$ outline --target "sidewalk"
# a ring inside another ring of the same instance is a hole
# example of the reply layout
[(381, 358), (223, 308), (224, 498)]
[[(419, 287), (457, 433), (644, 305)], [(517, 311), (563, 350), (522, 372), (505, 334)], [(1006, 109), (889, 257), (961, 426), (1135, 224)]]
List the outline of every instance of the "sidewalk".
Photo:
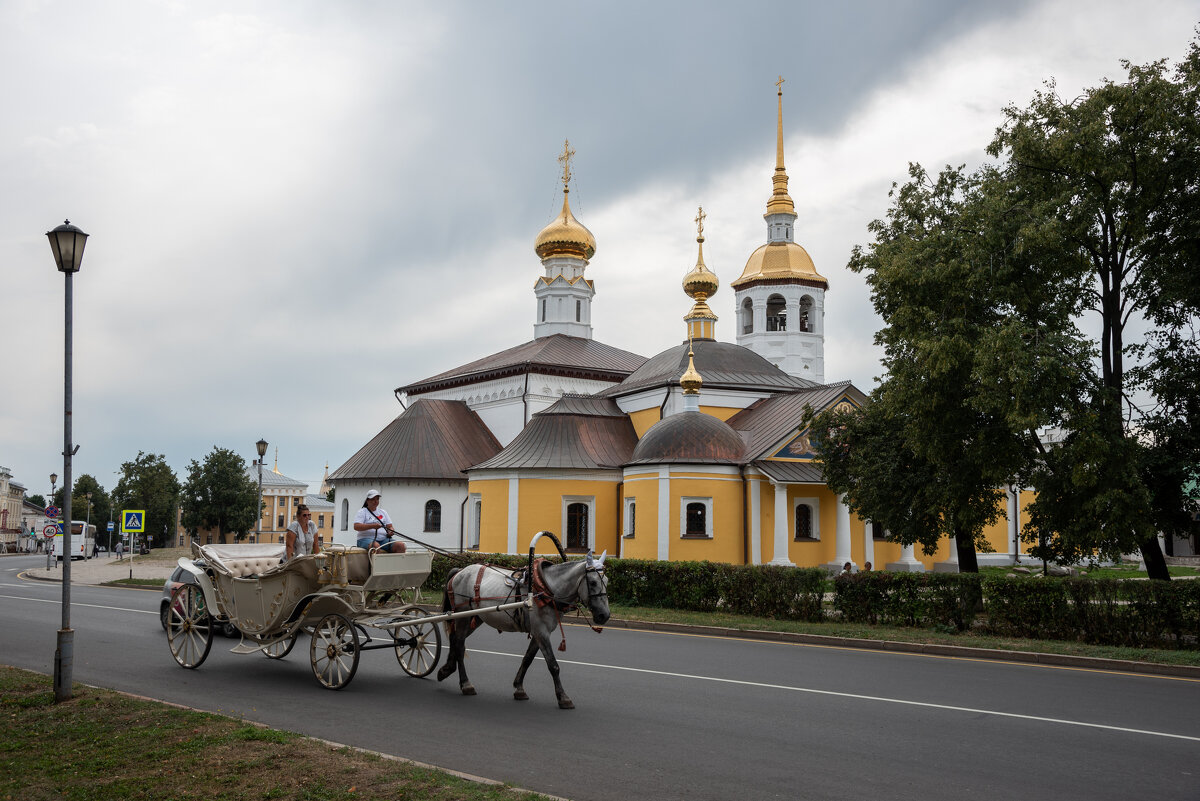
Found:
[[(132, 578), (166, 580), (173, 571), (177, 563), (155, 558), (153, 554), (149, 556), (137, 556), (132, 560), (127, 556), (119, 562), (115, 557), (101, 556), (93, 559), (73, 561), (71, 565), (71, 584), (98, 585), (121, 579), (128, 579), (132, 570)], [(49, 569), (42, 567), (27, 569), (22, 574), (35, 579), (62, 582), (63, 569), (61, 563), (55, 562), (55, 566)]]

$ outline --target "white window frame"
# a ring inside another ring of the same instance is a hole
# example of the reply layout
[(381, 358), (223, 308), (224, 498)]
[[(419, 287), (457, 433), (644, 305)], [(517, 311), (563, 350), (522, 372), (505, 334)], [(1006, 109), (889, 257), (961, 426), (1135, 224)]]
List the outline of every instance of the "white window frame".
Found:
[[(800, 542), (817, 541), (821, 541), (820, 530), (820, 511), (819, 498), (813, 497), (797, 497), (793, 499), (792, 520), (792, 535), (791, 540)], [(795, 537), (795, 522), (797, 518), (797, 508), (802, 505), (810, 507), (812, 519), (812, 540), (797, 540)]]
[(470, 549), (480, 549), (480, 534), (482, 511), (482, 498), (480, 493), (469, 494), (466, 547)]
[(679, 535), (680, 539), (696, 540), (702, 537), (687, 535), (687, 508), (690, 503), (702, 503), (705, 507), (705, 524), (706, 530), (703, 538), (711, 540), (713, 536), (713, 502), (712, 497), (680, 497)]
[(595, 541), (595, 496), (562, 496), (561, 505), (561, 522), (560, 527), (562, 546), (567, 549), (567, 535), (568, 508), (571, 504), (578, 503), (586, 504), (588, 510), (588, 516), (585, 548), (590, 550), (594, 549)]
[(635, 537), (636, 533), (635, 519), (636, 507), (636, 496), (624, 498), (623, 533), (624, 538), (631, 539)]

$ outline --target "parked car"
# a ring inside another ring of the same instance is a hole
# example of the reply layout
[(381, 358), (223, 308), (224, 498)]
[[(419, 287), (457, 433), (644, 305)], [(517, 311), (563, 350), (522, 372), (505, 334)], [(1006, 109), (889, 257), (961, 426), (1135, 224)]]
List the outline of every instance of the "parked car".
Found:
[[(178, 587), (184, 584), (196, 584), (196, 578), (182, 567), (176, 567), (168, 579), (164, 580), (163, 593), (160, 603), (160, 622), (164, 631), (167, 629), (170, 604), (173, 592)], [(231, 622), (225, 621), (216, 624), (216, 632), (228, 637), (239, 637), (240, 633)], [(204, 567), (203, 562), (197, 561), (197, 566)]]

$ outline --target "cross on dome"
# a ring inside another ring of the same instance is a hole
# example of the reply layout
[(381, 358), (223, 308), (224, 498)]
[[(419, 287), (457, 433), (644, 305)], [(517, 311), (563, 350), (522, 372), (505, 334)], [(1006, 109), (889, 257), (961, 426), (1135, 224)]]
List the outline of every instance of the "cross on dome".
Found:
[(563, 166), (563, 174), (562, 178), (565, 189), (571, 179), (570, 163), (576, 151), (570, 148), (569, 140), (564, 140), (564, 149), (562, 155), (557, 159)]

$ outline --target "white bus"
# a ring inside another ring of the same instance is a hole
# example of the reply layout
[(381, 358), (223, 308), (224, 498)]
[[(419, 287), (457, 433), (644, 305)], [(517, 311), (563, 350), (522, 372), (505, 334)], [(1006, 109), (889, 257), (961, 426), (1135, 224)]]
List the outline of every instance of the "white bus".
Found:
[[(96, 528), (94, 524), (89, 525), (83, 521), (73, 521), (71, 527), (71, 560), (91, 558), (95, 541)], [(55, 535), (54, 540), (54, 552), (58, 561), (63, 558), (64, 539), (63, 535)]]

